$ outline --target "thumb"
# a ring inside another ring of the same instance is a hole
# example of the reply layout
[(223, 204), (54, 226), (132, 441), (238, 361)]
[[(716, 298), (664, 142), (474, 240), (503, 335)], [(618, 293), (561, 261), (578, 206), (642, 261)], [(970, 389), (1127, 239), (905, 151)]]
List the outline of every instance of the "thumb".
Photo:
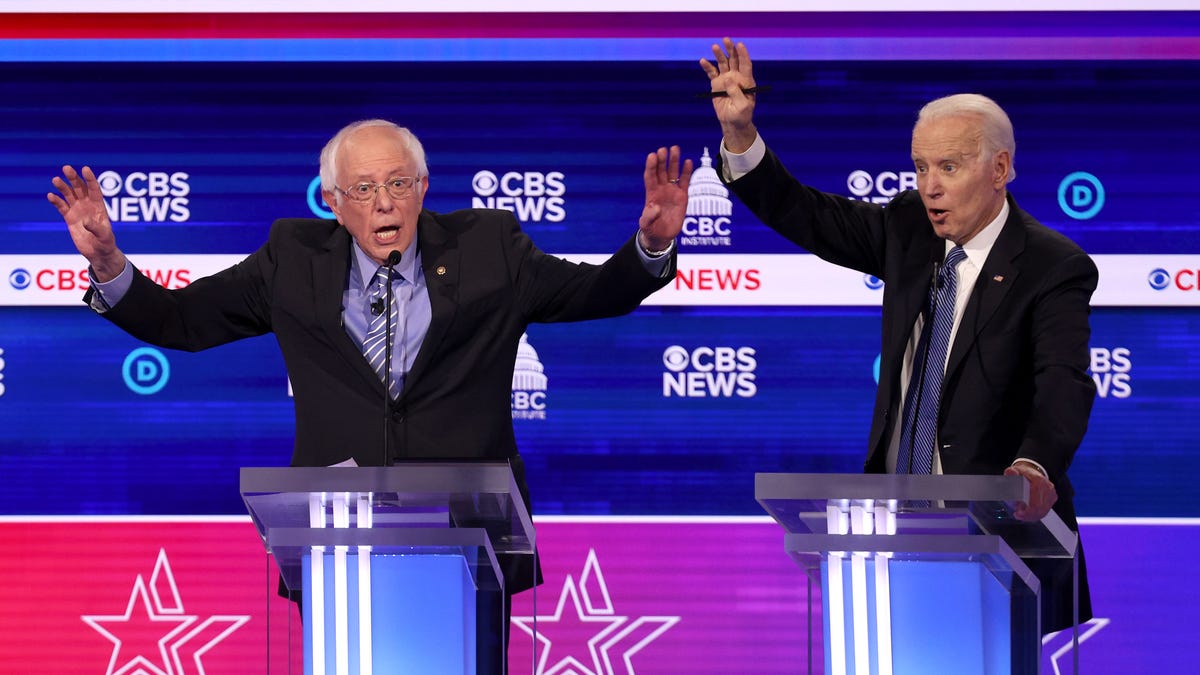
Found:
[(639, 220), (639, 228), (644, 230), (649, 228), (652, 223), (657, 220), (662, 208), (658, 205), (653, 203), (648, 203), (644, 208), (641, 216)]

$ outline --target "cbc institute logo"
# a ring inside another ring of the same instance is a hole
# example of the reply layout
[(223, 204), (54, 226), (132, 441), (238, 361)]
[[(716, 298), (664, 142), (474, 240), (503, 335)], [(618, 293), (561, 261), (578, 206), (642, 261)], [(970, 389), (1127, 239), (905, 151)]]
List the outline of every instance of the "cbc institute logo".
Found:
[(512, 379), (511, 406), (512, 419), (546, 420), (546, 402), (548, 379), (544, 373), (544, 368), (535, 349), (529, 344), (527, 334), (523, 334), (519, 345)]
[(722, 183), (712, 165), (712, 159), (706, 146), (700, 161), (701, 165), (693, 173), (689, 186), (687, 207), (679, 243), (684, 246), (731, 247), (732, 203), (729, 197), (729, 191)]

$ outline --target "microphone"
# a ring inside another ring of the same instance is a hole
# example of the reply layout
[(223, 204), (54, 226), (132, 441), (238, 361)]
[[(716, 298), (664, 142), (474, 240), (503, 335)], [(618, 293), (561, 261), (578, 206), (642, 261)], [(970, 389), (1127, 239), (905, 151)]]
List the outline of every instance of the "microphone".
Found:
[(392, 279), (394, 272), (394, 266), (400, 262), (402, 255), (400, 251), (392, 250), (385, 261), (388, 273), (387, 283), (385, 291), (386, 307), (383, 299), (378, 300), (371, 304), (371, 312), (378, 317), (386, 308), (387, 316), (385, 323), (385, 362), (384, 373), (383, 422), (384, 430), (382, 456), (382, 466), (389, 466), (390, 432), (390, 408), (391, 402), (390, 387), (392, 379), (391, 365), (392, 343), (392, 333), (391, 318), (393, 299)]

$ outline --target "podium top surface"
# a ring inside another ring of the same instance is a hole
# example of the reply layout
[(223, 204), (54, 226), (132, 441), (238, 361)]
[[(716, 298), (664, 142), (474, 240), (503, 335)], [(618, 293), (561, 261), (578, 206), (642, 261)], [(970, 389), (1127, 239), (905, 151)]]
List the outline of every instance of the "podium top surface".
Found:
[(509, 465), (505, 462), (410, 462), (387, 467), (247, 467), (241, 469), (240, 488), (245, 504), (261, 535), (269, 542), (272, 531), (325, 530), (343, 529), (342, 538), (354, 536), (356, 530), (365, 539), (381, 536), (388, 529), (472, 528), (486, 531), (491, 547), (498, 553), (530, 554), (536, 546), (534, 527)]
[(970, 534), (999, 536), (1021, 557), (1070, 557), (1074, 554), (1078, 538), (1053, 511), (1039, 522), (1019, 521), (1012, 515), (1015, 502), (1029, 500), (1029, 483), (1018, 476), (871, 474), (810, 474), (760, 473), (755, 475), (755, 499), (790, 534), (829, 534), (830, 507), (847, 511), (854, 506), (882, 507), (894, 512), (897, 534)]

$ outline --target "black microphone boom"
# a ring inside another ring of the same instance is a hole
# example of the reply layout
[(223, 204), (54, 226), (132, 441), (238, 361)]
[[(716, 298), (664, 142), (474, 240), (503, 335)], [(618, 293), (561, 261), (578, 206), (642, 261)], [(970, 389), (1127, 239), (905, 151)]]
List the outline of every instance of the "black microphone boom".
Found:
[[(390, 387), (392, 378), (391, 367), (392, 341), (392, 332), (391, 319), (393, 299), (392, 279), (394, 272), (393, 267), (398, 264), (402, 256), (400, 251), (393, 250), (389, 254), (385, 262), (388, 272), (388, 277), (385, 291), (386, 307), (382, 298), (371, 305), (372, 312), (378, 316), (386, 308), (387, 316), (385, 323), (385, 354), (383, 412), (383, 447), (382, 466), (389, 466), (390, 440), (390, 406), (391, 402)], [(381, 305), (376, 312), (376, 304)]]

